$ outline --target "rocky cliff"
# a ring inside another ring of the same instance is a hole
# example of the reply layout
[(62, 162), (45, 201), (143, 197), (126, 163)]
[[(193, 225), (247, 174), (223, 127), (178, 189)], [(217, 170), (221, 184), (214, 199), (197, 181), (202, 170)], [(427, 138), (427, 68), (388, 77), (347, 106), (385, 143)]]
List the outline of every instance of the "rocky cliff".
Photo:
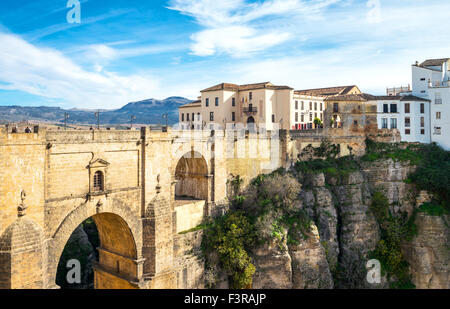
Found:
[[(417, 168), (408, 161), (389, 159), (371, 160), (367, 161), (351, 158), (358, 164), (351, 163), (352, 168), (327, 169), (305, 173), (301, 171), (293, 172), (294, 176), (283, 174), (264, 184), (265, 180), (256, 180), (258, 189), (248, 189), (242, 193), (243, 209), (253, 216), (262, 216), (263, 225), (256, 223), (257, 233), (271, 235), (270, 241), (266, 241), (249, 251), (255, 268), (252, 287), (270, 289), (367, 288), (412, 287), (450, 289), (450, 225), (449, 214), (435, 214), (419, 210), (422, 204), (432, 199), (431, 195), (417, 189), (408, 178)], [(298, 215), (303, 211), (312, 221), (308, 231), (300, 233), (291, 223), (283, 225), (279, 222), (293, 222), (279, 218), (286, 216), (286, 212), (273, 210), (255, 214), (255, 207), (265, 207), (274, 201), (269, 198), (275, 195), (278, 202), (286, 199), (283, 190), (289, 191), (293, 189), (292, 177), (302, 185), (293, 203), (294, 211), (289, 212)], [(382, 274), (381, 283), (375, 284), (368, 283), (366, 278), (367, 274), (366, 263), (378, 254), (393, 265), (382, 265)], [(386, 200), (386, 222), (381, 222), (373, 207), (374, 199), (381, 196)], [(299, 235), (294, 243), (291, 239), (293, 231)], [(397, 252), (395, 246), (394, 237), (401, 244)]]

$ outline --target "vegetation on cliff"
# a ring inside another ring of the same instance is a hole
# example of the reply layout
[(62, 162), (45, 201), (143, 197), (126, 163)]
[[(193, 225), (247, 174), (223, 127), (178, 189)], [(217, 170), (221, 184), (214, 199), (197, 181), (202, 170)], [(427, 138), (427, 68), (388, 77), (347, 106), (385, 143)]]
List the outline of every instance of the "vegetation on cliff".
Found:
[(381, 238), (377, 245), (376, 249), (370, 253), (370, 257), (379, 260), (382, 266), (382, 270), (386, 272), (387, 277), (390, 282), (391, 288), (413, 288), (415, 287), (411, 280), (407, 263), (402, 255), (401, 246), (402, 241), (410, 241), (417, 233), (417, 228), (414, 223), (415, 219), (415, 212), (408, 219), (406, 214), (399, 218), (392, 215), (389, 209), (389, 201), (381, 192), (374, 192), (370, 209), (375, 216), (381, 230)]
[[(252, 256), (252, 252), (261, 245), (279, 243), (282, 250), (282, 244), (296, 245), (302, 237), (306, 238), (313, 222), (308, 216), (299, 197), (300, 189), (308, 190), (318, 185), (311, 182), (314, 174), (325, 173), (325, 187), (333, 194), (333, 190), (348, 183), (348, 177), (361, 170), (361, 166), (366, 162), (390, 160), (407, 163), (415, 168), (406, 182), (415, 184), (416, 192), (423, 189), (433, 194), (432, 202), (423, 204), (409, 215), (405, 212), (390, 213), (396, 205), (390, 205), (388, 199), (380, 192), (370, 192), (369, 208), (380, 228), (380, 240), (370, 249), (369, 253), (359, 257), (362, 262), (369, 258), (376, 258), (381, 262), (383, 271), (387, 276), (391, 288), (414, 288), (407, 263), (401, 251), (401, 244), (410, 240), (417, 234), (417, 228), (414, 223), (418, 211), (438, 217), (449, 212), (449, 197), (450, 154), (435, 145), (397, 144), (385, 144), (366, 140), (367, 154), (361, 158), (355, 158), (349, 147), (350, 156), (338, 157), (340, 150), (338, 146), (325, 141), (317, 148), (309, 146), (304, 149), (293, 169), (288, 171), (278, 170), (269, 175), (259, 175), (242, 191), (243, 179), (236, 175), (229, 182), (232, 193), (231, 210), (227, 215), (214, 219), (206, 225), (203, 245), (206, 255), (218, 254), (216, 261), (209, 259), (208, 263), (215, 263), (228, 273), (232, 288), (247, 288), (252, 286), (252, 277), (255, 272)], [(355, 269), (346, 269), (345, 273), (351, 276)], [(350, 267), (338, 263), (337, 268)], [(340, 286), (347, 286), (345, 279)], [(338, 233), (342, 233), (342, 227), (338, 227)], [(349, 205), (339, 205), (347, 209)], [(336, 281), (340, 278), (335, 272)], [(362, 279), (358, 279), (359, 287)]]
[(416, 170), (409, 177), (407, 181), (414, 184), (420, 190), (425, 190), (432, 193), (434, 199), (433, 204), (437, 205), (447, 211), (450, 211), (450, 152), (443, 149), (435, 144), (405, 144), (403, 143), (397, 144), (377, 143), (367, 138), (366, 143), (366, 155), (362, 157), (362, 161), (373, 161), (387, 159), (391, 159), (398, 161), (409, 162), (411, 165), (416, 166)]
[[(255, 267), (252, 262), (252, 250), (266, 243), (297, 243), (300, 237), (306, 237), (310, 227), (311, 222), (304, 212), (297, 208), (295, 204), (301, 187), (296, 179), (286, 172), (280, 170), (268, 175), (261, 175), (254, 179), (245, 191), (241, 191), (241, 178), (237, 176), (230, 181), (234, 196), (230, 211), (224, 216), (215, 219), (206, 225), (203, 246), (204, 251), (210, 265), (215, 263), (214, 254), (218, 255), (219, 266), (228, 274), (232, 288), (248, 288), (252, 286), (252, 278), (255, 271)], [(287, 230), (287, 240), (285, 235)]]

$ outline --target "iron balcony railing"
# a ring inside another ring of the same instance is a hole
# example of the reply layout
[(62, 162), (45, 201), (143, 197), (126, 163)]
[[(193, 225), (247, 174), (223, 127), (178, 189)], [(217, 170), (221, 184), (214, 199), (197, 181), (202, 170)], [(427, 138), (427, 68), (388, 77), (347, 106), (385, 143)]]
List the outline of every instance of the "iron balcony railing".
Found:
[(244, 113), (248, 114), (253, 113), (251, 114), (256, 114), (257, 112), (257, 107), (249, 106), (251, 107), (244, 107), (243, 110)]

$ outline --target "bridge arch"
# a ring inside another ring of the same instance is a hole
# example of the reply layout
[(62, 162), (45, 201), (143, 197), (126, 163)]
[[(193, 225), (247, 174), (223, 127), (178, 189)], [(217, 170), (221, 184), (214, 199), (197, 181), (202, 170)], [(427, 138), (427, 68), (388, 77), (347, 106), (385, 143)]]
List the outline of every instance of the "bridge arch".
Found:
[(176, 182), (175, 191), (175, 198), (186, 198), (204, 200), (208, 200), (209, 181), (208, 163), (202, 154), (196, 151), (191, 150), (182, 156), (178, 161), (175, 170), (175, 178)]
[(105, 202), (105, 205), (100, 201), (93, 201), (80, 205), (65, 218), (56, 231), (49, 245), (49, 257), (48, 264), (50, 284), (56, 287), (57, 268), (64, 249), (71, 235), (80, 224), (89, 218), (93, 219), (97, 227), (100, 241), (99, 252), (99, 261), (94, 266), (94, 287), (99, 289), (134, 288), (139, 288), (139, 282), (142, 277), (142, 251), (139, 239), (142, 239), (141, 225), (138, 219), (138, 215), (133, 213), (130, 208), (118, 201), (114, 200)]

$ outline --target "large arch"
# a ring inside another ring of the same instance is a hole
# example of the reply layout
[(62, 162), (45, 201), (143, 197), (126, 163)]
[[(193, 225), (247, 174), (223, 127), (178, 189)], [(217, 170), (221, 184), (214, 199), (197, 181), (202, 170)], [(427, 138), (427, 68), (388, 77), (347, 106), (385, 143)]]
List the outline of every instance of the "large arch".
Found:
[(176, 186), (175, 187), (175, 198), (185, 198), (207, 200), (208, 198), (209, 185), (208, 180), (209, 176), (208, 169), (208, 165), (206, 160), (199, 152), (191, 151), (182, 156), (179, 160), (176, 166), (175, 173)]
[(118, 201), (110, 201), (103, 206), (101, 203), (89, 202), (81, 205), (69, 214), (63, 221), (55, 233), (49, 245), (49, 274), (50, 284), (57, 288), (56, 281), (57, 267), (63, 251), (66, 244), (73, 232), (82, 222), (89, 218), (93, 219), (98, 229), (100, 241), (99, 254), (99, 261), (94, 267), (94, 287), (100, 289), (133, 288), (138, 288), (140, 279), (142, 278), (142, 266), (143, 262), (141, 246), (139, 241), (142, 237), (141, 226), (137, 219), (138, 215), (134, 214), (130, 209)]

